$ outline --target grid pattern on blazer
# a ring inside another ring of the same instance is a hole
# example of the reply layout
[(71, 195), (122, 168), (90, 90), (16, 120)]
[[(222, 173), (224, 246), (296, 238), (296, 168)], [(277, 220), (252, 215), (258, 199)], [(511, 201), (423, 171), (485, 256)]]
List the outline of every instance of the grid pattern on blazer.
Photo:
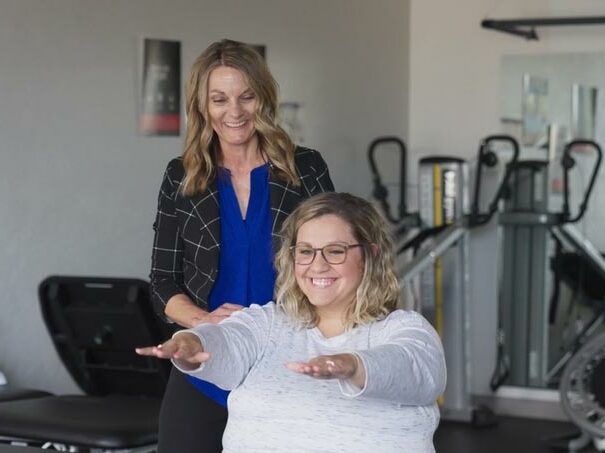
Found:
[[(170, 161), (165, 172), (158, 199), (158, 208), (154, 228), (155, 232), (150, 279), (152, 299), (156, 312), (163, 317), (165, 305), (172, 296), (181, 293), (187, 294), (196, 304), (206, 309), (208, 296), (217, 276), (220, 241), (220, 226), (218, 194), (216, 183), (212, 183), (204, 192), (190, 197), (182, 195), (180, 188), (184, 175), (182, 158), (178, 157)], [(295, 153), (295, 165), (302, 183), (297, 187), (284, 182), (270, 173), (269, 183), (272, 220), (272, 235), (274, 251), (279, 244), (278, 234), (283, 222), (301, 201), (315, 194), (334, 190), (326, 164), (318, 151), (298, 146)]]

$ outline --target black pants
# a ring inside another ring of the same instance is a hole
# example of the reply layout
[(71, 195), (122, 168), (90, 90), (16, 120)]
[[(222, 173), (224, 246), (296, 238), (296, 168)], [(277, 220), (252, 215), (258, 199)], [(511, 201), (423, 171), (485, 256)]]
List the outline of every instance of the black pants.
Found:
[(195, 388), (191, 383), (186, 380), (185, 375), (173, 368), (162, 403), (159, 420), (159, 426), (158, 453), (222, 453), (222, 437), (227, 421), (227, 409), (206, 396)]

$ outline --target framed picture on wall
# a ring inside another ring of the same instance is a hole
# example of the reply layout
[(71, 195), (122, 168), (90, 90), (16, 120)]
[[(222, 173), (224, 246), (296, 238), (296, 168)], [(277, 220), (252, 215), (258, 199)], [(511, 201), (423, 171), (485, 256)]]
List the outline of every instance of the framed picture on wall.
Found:
[(181, 84), (181, 42), (175, 41), (145, 38), (143, 42), (143, 54), (141, 70), (141, 90), (139, 104), (139, 132), (146, 136), (180, 136), (181, 116), (181, 104), (180, 100)]
[(533, 146), (546, 139), (548, 132), (549, 117), (548, 102), (549, 89), (548, 79), (527, 74), (523, 74), (523, 81), (522, 108), (522, 144), (528, 146)]

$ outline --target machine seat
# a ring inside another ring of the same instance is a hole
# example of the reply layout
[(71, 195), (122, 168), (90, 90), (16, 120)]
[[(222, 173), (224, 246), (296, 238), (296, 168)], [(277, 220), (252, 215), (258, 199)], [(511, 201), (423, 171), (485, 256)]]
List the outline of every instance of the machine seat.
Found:
[(34, 398), (39, 398), (49, 396), (53, 395), (52, 394), (41, 390), (37, 390), (24, 388), (14, 387), (7, 385), (0, 385), (0, 403), (9, 401), (13, 401)]
[(64, 395), (46, 398), (27, 399), (2, 403), (0, 410), (0, 436), (21, 439), (28, 441), (43, 439), (47, 441), (90, 448), (116, 449), (133, 448), (156, 443), (160, 398), (155, 398), (128, 396), (116, 396), (100, 397)]

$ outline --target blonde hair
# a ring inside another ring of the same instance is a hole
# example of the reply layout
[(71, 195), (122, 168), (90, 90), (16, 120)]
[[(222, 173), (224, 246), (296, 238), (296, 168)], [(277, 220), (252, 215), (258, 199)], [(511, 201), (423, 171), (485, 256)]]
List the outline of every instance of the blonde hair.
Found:
[(183, 156), (185, 175), (181, 189), (185, 195), (192, 195), (204, 191), (215, 175), (218, 154), (220, 150), (218, 139), (208, 119), (208, 81), (211, 72), (218, 67), (225, 66), (236, 69), (242, 73), (257, 99), (257, 108), (254, 119), (254, 124), (259, 141), (259, 147), (272, 164), (272, 171), (285, 181), (294, 185), (300, 185), (294, 162), (295, 146), (287, 134), (276, 122), (276, 116), (278, 104), (278, 85), (271, 74), (265, 61), (258, 52), (248, 45), (234, 41), (224, 39), (210, 45), (194, 62), (186, 86), (186, 102), (187, 126)]
[(368, 323), (381, 318), (396, 309), (399, 300), (400, 288), (395, 272), (393, 245), (383, 218), (370, 203), (358, 197), (345, 193), (323, 193), (314, 196), (303, 202), (289, 215), (282, 227), (282, 244), (276, 256), (276, 266), (278, 273), (276, 283), (276, 300), (290, 318), (305, 327), (315, 327), (319, 320), (313, 306), (297, 284), (294, 273), (294, 262), (290, 247), (296, 244), (298, 232), (302, 225), (313, 219), (331, 214), (337, 216), (349, 225), (355, 238), (363, 246), (364, 266), (362, 279), (357, 289), (354, 303), (348, 308), (345, 321), (347, 328)]

